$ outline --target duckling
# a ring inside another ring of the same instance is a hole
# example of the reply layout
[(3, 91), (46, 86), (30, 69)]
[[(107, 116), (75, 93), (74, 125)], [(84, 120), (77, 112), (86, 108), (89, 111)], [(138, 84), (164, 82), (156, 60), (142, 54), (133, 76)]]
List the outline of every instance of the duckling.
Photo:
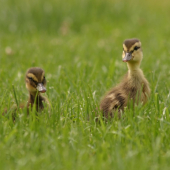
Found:
[[(38, 67), (32, 67), (34, 68), (29, 68), (26, 73), (25, 79), (26, 85), (27, 90), (28, 88), (29, 94), (29, 98), (27, 102), (27, 114), (29, 114), (29, 109), (31, 106), (31, 110), (34, 104), (36, 105), (36, 110), (37, 112), (43, 110), (44, 108), (43, 102), (46, 102), (49, 106), (50, 109), (50, 104), (47, 99), (40, 94), (41, 93), (45, 93), (46, 91), (46, 87), (45, 89), (46, 83), (45, 73), (44, 70)], [(11, 110), (13, 110), (12, 114), (12, 118), (15, 123), (16, 112), (18, 107), (21, 108), (19, 109), (23, 109), (25, 108), (25, 104), (22, 103), (17, 107), (18, 106), (14, 105), (12, 106)], [(8, 111), (7, 107), (2, 114), (3, 115), (5, 115)]]
[(44, 108), (43, 102), (48, 102), (46, 98), (41, 95), (41, 93), (45, 93), (46, 91), (46, 87), (45, 89), (46, 83), (45, 73), (44, 70), (38, 67), (31, 67), (33, 68), (29, 68), (26, 73), (25, 79), (26, 85), (27, 90), (28, 88), (29, 94), (29, 98), (27, 104), (27, 106), (28, 110), (30, 106), (33, 107), (33, 104), (37, 105), (36, 106), (36, 110), (37, 112), (43, 110)]
[(143, 53), (141, 47), (141, 41), (135, 38), (133, 39), (128, 39), (123, 42), (123, 49), (122, 60), (127, 63), (128, 71), (121, 83), (108, 92), (104, 98), (102, 100), (100, 104), (100, 108), (103, 114), (103, 115), (106, 119), (114, 117), (114, 113), (117, 111), (119, 119), (120, 117), (121, 119), (121, 113), (123, 112), (124, 108), (130, 104), (130, 100), (134, 104), (132, 105), (141, 103), (144, 104), (146, 103), (150, 94), (150, 89), (149, 84), (143, 73), (144, 72), (140, 69), (140, 65), (143, 57)]

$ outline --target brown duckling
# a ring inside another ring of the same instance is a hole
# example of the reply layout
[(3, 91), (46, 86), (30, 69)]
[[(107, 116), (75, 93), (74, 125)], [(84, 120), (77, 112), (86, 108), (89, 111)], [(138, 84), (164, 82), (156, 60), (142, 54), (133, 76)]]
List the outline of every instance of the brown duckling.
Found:
[(134, 104), (132, 105), (141, 103), (144, 104), (146, 103), (148, 98), (150, 94), (150, 91), (149, 84), (143, 73), (144, 72), (140, 69), (140, 65), (143, 57), (143, 53), (141, 47), (141, 42), (137, 39), (128, 39), (124, 41), (123, 45), (123, 49), (122, 60), (127, 63), (128, 71), (121, 83), (108, 92), (104, 98), (102, 100), (100, 104), (100, 108), (105, 118), (110, 118), (114, 117), (114, 113), (117, 111), (119, 119), (121, 116), (121, 114), (124, 109), (130, 102), (131, 100)]
[(44, 107), (43, 102), (46, 102), (47, 100), (46, 98), (41, 95), (41, 93), (45, 93), (46, 91), (46, 87), (45, 89), (46, 83), (45, 73), (44, 70), (38, 67), (32, 67), (34, 68), (29, 68), (26, 73), (25, 79), (26, 83), (26, 88), (28, 89), (29, 93), (29, 98), (27, 104), (27, 108), (29, 108), (31, 106), (32, 109), (34, 103), (36, 106), (36, 111), (41, 111)]
[[(28, 69), (26, 73), (25, 79), (26, 85), (27, 90), (28, 88), (29, 94), (29, 98), (27, 102), (27, 112), (29, 115), (29, 107), (31, 110), (34, 104), (36, 105), (36, 110), (37, 112), (43, 110), (44, 108), (43, 102), (45, 102), (49, 105), (50, 105), (47, 99), (40, 94), (46, 92), (46, 87), (45, 89), (46, 84), (45, 73), (43, 69), (37, 67), (33, 67), (33, 68)], [(18, 105), (20, 106), (13, 105), (11, 109), (13, 110), (12, 113), (12, 118), (15, 122), (16, 112), (18, 108), (23, 109), (25, 108), (25, 104), (22, 103)], [(3, 115), (4, 115), (9, 111), (6, 108), (2, 114)], [(17, 104), (17, 101), (16, 102)]]

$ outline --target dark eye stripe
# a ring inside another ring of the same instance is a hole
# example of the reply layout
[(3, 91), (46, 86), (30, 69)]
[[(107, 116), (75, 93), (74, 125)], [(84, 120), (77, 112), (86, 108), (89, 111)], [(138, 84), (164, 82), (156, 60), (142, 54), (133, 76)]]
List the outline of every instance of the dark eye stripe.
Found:
[(130, 52), (132, 53), (140, 48), (141, 47), (135, 46), (133, 50)]
[(37, 85), (39, 83), (32, 78), (33, 77), (29, 77), (27, 76), (28, 79), (33, 82)]
[(136, 46), (135, 45), (134, 50), (137, 50), (141, 47)]

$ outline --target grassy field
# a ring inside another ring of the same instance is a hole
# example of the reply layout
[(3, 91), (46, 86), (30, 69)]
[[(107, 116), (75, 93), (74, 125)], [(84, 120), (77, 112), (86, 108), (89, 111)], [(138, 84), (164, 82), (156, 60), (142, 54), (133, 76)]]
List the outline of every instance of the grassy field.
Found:
[[(13, 169), (21, 170), (40, 169), (45, 170), (49, 169), (60, 170), (130, 170), (156, 170), (160, 169), (169, 170), (170, 162), (170, 92), (170, 7), (170, 1), (166, 0), (158, 1), (150, 0), (130, 1), (116, 0), (67, 0), (59, 1), (31, 0), (27, 1), (17, 0), (0, 0), (0, 107), (1, 114), (5, 108), (9, 111), (5, 116), (0, 115), (0, 169), (6, 170)], [(122, 49), (122, 43), (124, 39), (138, 37), (142, 42), (144, 57), (141, 66), (150, 84), (152, 92), (149, 102), (144, 107), (140, 106), (125, 111), (123, 118), (118, 121), (115, 117), (111, 122), (96, 124), (94, 120), (101, 98), (110, 88), (118, 83), (127, 71), (127, 65), (121, 61)], [(46, 95), (50, 101), (52, 106), (50, 118), (47, 113), (47, 109), (36, 118), (33, 112), (27, 118), (25, 110), (17, 110), (16, 123), (12, 122), (12, 108), (15, 102), (12, 85), (14, 85), (18, 102), (26, 103), (28, 96), (25, 86), (25, 74), (27, 69), (33, 66), (40, 66), (46, 71), (47, 85), (47, 91)]]

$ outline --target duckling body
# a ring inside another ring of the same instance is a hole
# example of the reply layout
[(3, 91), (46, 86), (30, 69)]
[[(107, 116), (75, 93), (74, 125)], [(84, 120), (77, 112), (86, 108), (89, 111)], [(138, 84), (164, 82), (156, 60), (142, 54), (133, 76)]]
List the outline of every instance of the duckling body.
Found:
[(26, 73), (25, 79), (26, 83), (26, 87), (28, 90), (29, 94), (29, 98), (27, 104), (28, 111), (30, 106), (32, 110), (32, 108), (35, 103), (36, 107), (36, 110), (37, 112), (43, 110), (45, 106), (42, 104), (48, 100), (40, 94), (46, 92), (46, 87), (45, 89), (46, 83), (45, 74), (44, 70), (38, 67), (34, 67), (29, 69), (28, 69)]
[(46, 98), (45, 98), (39, 94), (39, 96), (38, 94), (36, 98), (36, 95), (29, 94), (29, 98), (27, 103), (27, 107), (28, 109), (31, 105), (31, 109), (35, 103), (36, 107), (36, 110), (37, 112), (43, 110), (44, 108), (44, 104), (42, 103), (46, 102)]
[(123, 108), (127, 106), (131, 103), (129, 102), (132, 101), (134, 105), (135, 104), (143, 103), (144, 105), (146, 103), (149, 95), (150, 95), (150, 91), (149, 84), (143, 73), (143, 72), (140, 68), (140, 64), (143, 57), (143, 54), (141, 48), (141, 42), (137, 39), (129, 39), (124, 41), (123, 46), (123, 53), (122, 57), (124, 62), (127, 62), (128, 69), (128, 73), (125, 76), (121, 83), (115, 87), (109, 92), (106, 95), (101, 102), (100, 106), (101, 112), (102, 110), (104, 118), (114, 117), (114, 113), (117, 111), (118, 112), (118, 116), (121, 117), (121, 112), (125, 109)]
[[(29, 94), (29, 98), (27, 102), (27, 105), (23, 104), (23, 103), (18, 106), (17, 105), (13, 105), (11, 109), (12, 111), (12, 118), (15, 123), (16, 116), (16, 112), (18, 108), (23, 109), (26, 107), (27, 107), (27, 114), (29, 114), (29, 110), (33, 108), (34, 105), (36, 105), (35, 107), (37, 112), (42, 111), (44, 108), (44, 103), (46, 103), (49, 105), (50, 105), (47, 99), (40, 94), (46, 92), (46, 87), (45, 89), (46, 84), (45, 73), (43, 69), (37, 67), (33, 67), (33, 68), (28, 69), (26, 73), (25, 80), (26, 84), (26, 88), (28, 89)], [(8, 111), (7, 107), (2, 114), (3, 115), (7, 114)]]

